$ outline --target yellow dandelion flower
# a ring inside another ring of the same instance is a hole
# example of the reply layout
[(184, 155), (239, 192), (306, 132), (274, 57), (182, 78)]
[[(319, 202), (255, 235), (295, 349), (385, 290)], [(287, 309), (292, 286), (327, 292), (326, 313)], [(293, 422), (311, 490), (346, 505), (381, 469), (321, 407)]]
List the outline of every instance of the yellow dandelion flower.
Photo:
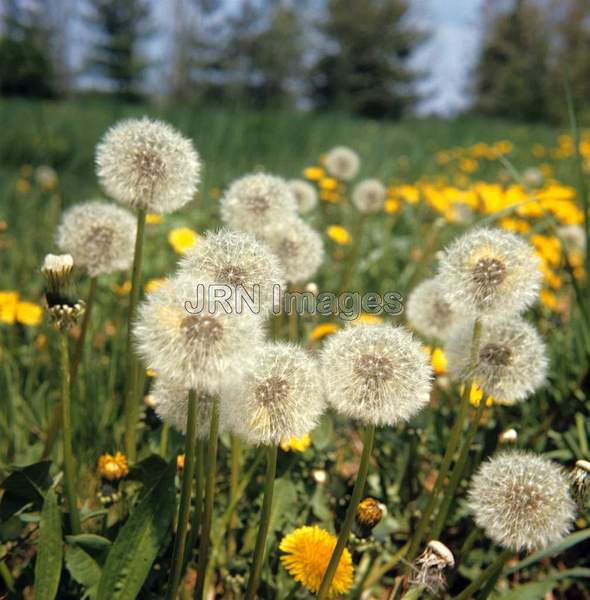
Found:
[(13, 324), (16, 320), (16, 314), (19, 297), (18, 292), (12, 291), (0, 291), (0, 322), (9, 324)]
[(43, 311), (42, 307), (37, 304), (29, 302), (19, 302), (16, 306), (16, 319), (19, 323), (30, 326), (37, 326), (42, 322)]
[(152, 225), (159, 224), (163, 223), (164, 219), (163, 219), (162, 215), (157, 214), (153, 213), (148, 213), (146, 216), (146, 223)]
[(165, 279), (163, 278), (155, 278), (147, 281), (144, 288), (146, 295), (155, 291), (164, 283)]
[(157, 372), (153, 369), (151, 368), (147, 368), (149, 369), (146, 369), (145, 373), (147, 377), (151, 377), (152, 378), (157, 376)]
[(335, 333), (339, 328), (337, 324), (333, 323), (323, 323), (316, 326), (310, 333), (308, 337), (309, 341), (316, 341), (321, 339), (328, 335)]
[(471, 158), (463, 158), (459, 163), (460, 170), (466, 173), (472, 173), (476, 171), (479, 167), (478, 163), (475, 159)]
[[(305, 526), (297, 529), (283, 538), (278, 548), (285, 553), (281, 558), (282, 564), (293, 578), (313, 593), (317, 592), (329, 562), (336, 543), (336, 537), (317, 526)], [(350, 552), (346, 548), (340, 559), (329, 593), (330, 597), (345, 593), (352, 587), (354, 571)]]
[(435, 348), (432, 352), (431, 357), (431, 361), (433, 370), (436, 375), (443, 375), (446, 373), (448, 361), (446, 356), (444, 352), (441, 348)]
[(293, 437), (288, 440), (281, 442), (280, 446), (282, 450), (286, 452), (290, 451), (299, 452), (303, 452), (308, 449), (311, 444), (311, 439), (309, 434), (305, 434), (299, 438)]
[(341, 226), (337, 225), (330, 225), (326, 230), (328, 237), (333, 240), (336, 244), (343, 245), (350, 244), (352, 240), (351, 236), (347, 229)]
[(529, 232), (531, 227), (529, 223), (523, 219), (519, 219), (510, 217), (505, 217), (500, 220), (499, 224), (502, 228), (516, 233), (525, 234)]
[(558, 301), (556, 295), (551, 291), (546, 289), (542, 289), (539, 296), (541, 303), (551, 311), (556, 311), (558, 307)]
[(309, 167), (303, 170), (303, 176), (307, 179), (313, 181), (319, 181), (325, 175), (325, 171), (320, 167)]
[(168, 241), (177, 254), (183, 254), (195, 245), (198, 237), (197, 233), (191, 229), (186, 227), (179, 228), (176, 228), (170, 231), (168, 235)]
[(321, 190), (319, 195), (320, 199), (326, 202), (337, 203), (341, 202), (342, 198), (339, 192), (326, 190)]
[(336, 190), (338, 186), (338, 182), (336, 179), (329, 177), (325, 177), (319, 180), (319, 187), (324, 190), (331, 191), (332, 191)]
[(124, 296), (129, 294), (131, 290), (132, 285), (130, 280), (127, 280), (120, 285), (116, 284), (111, 284), (111, 288), (113, 292), (120, 296)]
[(180, 470), (184, 469), (185, 461), (185, 455), (183, 454), (179, 454), (177, 457), (176, 465), (178, 470), (180, 471)]
[(110, 481), (116, 481), (127, 475), (129, 471), (126, 457), (121, 452), (117, 452), (114, 456), (108, 453), (99, 457), (98, 464), (98, 472), (101, 477)]
[(15, 188), (18, 193), (28, 193), (31, 189), (31, 185), (29, 181), (24, 179), (18, 179), (15, 185)]
[(400, 203), (397, 199), (391, 198), (385, 201), (384, 208), (385, 212), (389, 214), (393, 214), (397, 212), (400, 208)]
[(383, 318), (377, 315), (370, 314), (366, 313), (362, 313), (355, 319), (350, 321), (350, 324), (354, 326), (359, 325), (378, 325), (383, 323)]
[[(477, 384), (473, 384), (470, 390), (469, 401), (472, 406), (478, 407), (484, 395), (484, 391)], [(494, 402), (494, 398), (491, 396), (489, 396), (486, 401), (486, 406), (491, 407)], [(460, 391), (463, 393), (463, 390)]]

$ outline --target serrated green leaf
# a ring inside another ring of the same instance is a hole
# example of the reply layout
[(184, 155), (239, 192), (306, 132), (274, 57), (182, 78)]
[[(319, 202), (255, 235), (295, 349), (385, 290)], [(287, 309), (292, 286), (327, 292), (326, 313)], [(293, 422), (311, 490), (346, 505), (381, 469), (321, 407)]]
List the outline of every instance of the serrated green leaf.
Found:
[(47, 600), (53, 600), (57, 594), (61, 573), (63, 554), (61, 511), (59, 507), (55, 491), (51, 489), (46, 494), (41, 515), (37, 556), (35, 567), (35, 596)]
[(83, 548), (94, 550), (104, 550), (110, 547), (113, 544), (110, 540), (102, 536), (94, 534), (80, 534), (76, 535), (70, 535), (66, 536), (66, 541), (70, 544), (74, 544)]
[(97, 600), (132, 600), (136, 599), (171, 525), (175, 510), (175, 497), (174, 480), (176, 469), (176, 461), (172, 462), (151, 478), (153, 484), (144, 494), (142, 499), (133, 511), (118, 535), (108, 554), (98, 588)]
[(75, 581), (84, 587), (84, 593), (83, 598), (95, 598), (101, 575), (101, 569), (97, 562), (86, 552), (80, 547), (74, 544), (67, 547), (65, 555), (65, 564), (70, 574)]

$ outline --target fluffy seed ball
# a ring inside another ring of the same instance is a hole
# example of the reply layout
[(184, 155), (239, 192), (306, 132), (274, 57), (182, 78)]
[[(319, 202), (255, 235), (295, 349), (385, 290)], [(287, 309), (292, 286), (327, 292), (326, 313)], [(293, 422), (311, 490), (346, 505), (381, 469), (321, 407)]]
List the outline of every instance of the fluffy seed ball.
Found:
[(173, 212), (186, 204), (193, 198), (200, 180), (200, 161), (191, 141), (181, 135), (171, 126), (162, 122), (145, 117), (141, 119), (130, 119), (119, 122), (108, 130), (96, 148), (96, 161), (97, 175), (102, 186), (107, 194), (123, 204), (161, 214)]
[(378, 179), (366, 179), (357, 184), (353, 191), (352, 200), (359, 212), (367, 214), (379, 212), (383, 209), (387, 193), (385, 186)]
[(338, 412), (367, 424), (382, 425), (393, 425), (401, 421), (407, 421), (428, 403), (430, 397), (432, 373), (428, 358), (420, 345), (405, 328), (386, 325), (361, 325), (340, 331), (329, 338), (321, 354), (321, 362), (328, 401)]
[(539, 267), (539, 259), (530, 245), (516, 235), (502, 230), (480, 228), (471, 231), (457, 239), (446, 251), (439, 265), (439, 272), (447, 301), (459, 312), (479, 317), (502, 318), (521, 313), (537, 299), (541, 281), (541, 273)]
[(234, 230), (246, 231), (258, 234), (264, 232), (269, 228), (276, 227), (278, 223), (295, 219), (297, 215), (297, 202), (291, 189), (285, 180), (279, 177), (263, 173), (258, 173), (245, 176), (233, 182), (220, 201), (222, 221)]
[(324, 250), (323, 241), (318, 232), (301, 220), (297, 219), (269, 231), (263, 238), (278, 258), (283, 268), (286, 280), (291, 283), (300, 283), (308, 281), (316, 274), (324, 259)]
[(254, 297), (254, 309), (259, 309), (261, 314), (267, 314), (272, 308), (275, 286), (282, 286), (284, 277), (283, 270), (279, 260), (266, 244), (259, 241), (251, 234), (224, 229), (214, 233), (208, 233), (199, 239), (198, 243), (188, 251), (180, 264), (180, 272), (188, 275), (203, 274), (213, 282), (225, 284), (242, 290), (248, 297), (244, 296), (245, 302)]
[(234, 311), (229, 312), (218, 306), (208, 297), (210, 281), (197, 279), (189, 275), (182, 275), (173, 279), (167, 280), (140, 305), (138, 320), (134, 327), (134, 334), (139, 352), (148, 367), (153, 369), (174, 385), (213, 393), (218, 391), (228, 377), (237, 377), (248, 364), (254, 348), (261, 342), (262, 334), (260, 318), (248, 311), (238, 314)]
[(104, 202), (94, 201), (74, 206), (65, 212), (56, 234), (56, 242), (61, 251), (71, 254), (77, 267), (85, 269), (91, 277), (128, 269), (132, 263), (136, 231), (136, 220), (129, 212), (122, 208)]
[(525, 549), (529, 551), (541, 549), (560, 540), (571, 530), (575, 515), (575, 505), (569, 494), (569, 482), (561, 467), (540, 455), (518, 450), (508, 450), (496, 455), (482, 465), (472, 479), (468, 496), (469, 508), (476, 522), (493, 541), (516, 552)]
[(286, 343), (266, 344), (257, 355), (254, 367), (246, 372), (242, 380), (236, 383), (232, 382), (225, 393), (228, 400), (222, 402), (220, 412), (221, 419), (230, 424), (235, 433), (253, 444), (262, 445), (278, 445), (283, 441), (294, 437), (298, 438), (311, 431), (315, 426), (324, 409), (324, 404), (319, 371), (317, 365), (307, 352), (294, 345)]
[(357, 153), (353, 150), (344, 146), (336, 146), (325, 155), (324, 165), (328, 173), (334, 177), (347, 181), (351, 180), (358, 174), (360, 167), (360, 159)]
[(406, 307), (408, 322), (421, 334), (428, 338), (445, 339), (457, 321), (458, 316), (445, 298), (439, 278), (430, 278), (419, 284), (409, 295)]
[(304, 180), (298, 179), (294, 179), (287, 182), (297, 202), (298, 208), (300, 214), (306, 214), (312, 211), (316, 207), (318, 200), (317, 192), (314, 186)]
[(547, 351), (544, 343), (534, 327), (519, 317), (503, 322), (484, 323), (475, 368), (470, 370), (472, 326), (457, 328), (449, 339), (445, 349), (448, 361), (448, 369), (451, 376), (461, 381), (473, 381), (483, 390), (485, 395), (493, 396), (498, 403), (511, 404), (524, 400), (541, 387), (545, 382), (548, 365)]

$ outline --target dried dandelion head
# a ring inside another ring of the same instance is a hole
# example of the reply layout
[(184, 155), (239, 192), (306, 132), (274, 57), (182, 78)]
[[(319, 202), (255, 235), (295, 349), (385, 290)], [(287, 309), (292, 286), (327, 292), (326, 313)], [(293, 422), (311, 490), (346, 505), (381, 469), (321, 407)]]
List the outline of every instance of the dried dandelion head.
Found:
[(447, 301), (456, 311), (476, 317), (504, 318), (521, 313), (537, 299), (541, 282), (541, 272), (539, 268), (539, 259), (530, 245), (515, 234), (497, 229), (477, 228), (458, 238), (445, 252), (439, 264), (439, 275)]
[(232, 382), (224, 392), (227, 399), (220, 404), (220, 418), (229, 424), (236, 434), (254, 444), (261, 445), (279, 445), (283, 440), (300, 437), (312, 430), (315, 426), (324, 409), (324, 405), (319, 371), (315, 362), (306, 351), (292, 344), (276, 342), (267, 344), (257, 353), (254, 366), (246, 371), (243, 378), (238, 382)]
[(274, 286), (282, 286), (284, 277), (282, 268), (278, 259), (268, 246), (247, 233), (223, 229), (215, 233), (210, 232), (203, 236), (195, 246), (188, 251), (180, 264), (180, 271), (185, 274), (203, 274), (211, 281), (242, 289), (250, 298), (254, 298), (262, 313), (267, 313), (272, 309)]
[(59, 255), (49, 254), (45, 256), (41, 270), (47, 281), (45, 296), (48, 312), (58, 328), (66, 328), (76, 323), (85, 311), (85, 303), (75, 294), (71, 281), (72, 272), (74, 267), (73, 257), (69, 254)]
[(358, 174), (360, 167), (360, 159), (357, 153), (350, 148), (343, 146), (337, 146), (330, 150), (326, 155), (324, 161), (324, 165), (328, 173), (334, 177), (347, 181), (351, 180)]
[(365, 423), (377, 425), (393, 425), (401, 421), (407, 421), (428, 403), (430, 396), (432, 373), (428, 357), (420, 345), (405, 328), (386, 325), (361, 325), (341, 330), (330, 337), (322, 350), (321, 361), (328, 401), (336, 411)]
[(263, 173), (258, 173), (245, 176), (233, 182), (223, 196), (220, 202), (222, 221), (232, 229), (259, 234), (281, 222), (295, 219), (297, 215), (297, 203), (294, 195), (290, 187), (285, 180), (279, 177)]
[(191, 141), (184, 137), (168, 124), (145, 117), (141, 119), (127, 119), (116, 124), (107, 131), (96, 150), (96, 161), (97, 175), (106, 194), (120, 202), (137, 209), (141, 209), (160, 214), (173, 212), (186, 204), (193, 198), (200, 180), (201, 163)]
[(446, 299), (441, 280), (437, 277), (426, 280), (419, 284), (409, 295), (406, 306), (407, 316), (408, 321), (414, 329), (427, 338), (435, 338), (439, 340), (444, 340), (457, 322), (458, 316), (451, 305)]
[(431, 594), (436, 595), (443, 591), (446, 587), (446, 579), (444, 573), (445, 569), (454, 567), (455, 563), (454, 556), (447, 546), (437, 540), (432, 540), (428, 544), (424, 552), (416, 559), (414, 569), (410, 581), (411, 586), (424, 586)]
[(544, 343), (535, 328), (521, 318), (514, 318), (507, 321), (484, 324), (475, 366), (471, 369), (471, 327), (467, 326), (456, 329), (448, 340), (445, 350), (447, 355), (449, 372), (453, 378), (463, 381), (473, 381), (488, 396), (493, 396), (495, 401), (504, 404), (511, 404), (525, 400), (545, 383), (548, 366), (547, 350)]
[(357, 209), (362, 213), (367, 214), (379, 212), (383, 210), (384, 205), (387, 194), (386, 189), (382, 182), (376, 179), (367, 179), (358, 183), (355, 187), (352, 194), (352, 200)]
[(299, 179), (294, 179), (287, 182), (296, 200), (300, 214), (308, 214), (316, 207), (318, 200), (318, 195), (315, 187), (305, 180)]
[(210, 281), (187, 275), (181, 275), (172, 279), (168, 279), (141, 304), (138, 311), (138, 318), (133, 331), (139, 353), (145, 361), (147, 366), (174, 385), (213, 393), (217, 392), (227, 378), (236, 376), (249, 362), (253, 350), (262, 340), (261, 320), (249, 310), (239, 314), (234, 311), (226, 311), (210, 298), (209, 291)]
[(541, 549), (562, 539), (571, 529), (575, 516), (575, 505), (570, 497), (568, 479), (560, 466), (542, 456), (519, 450), (508, 450), (499, 453), (483, 464), (472, 479), (468, 496), (469, 509), (477, 523), (493, 541), (516, 552), (525, 549), (529, 551)]
[(94, 201), (74, 206), (65, 212), (57, 231), (56, 239), (58, 247), (64, 252), (71, 254), (77, 267), (85, 269), (91, 277), (128, 269), (132, 263), (136, 231), (136, 220), (129, 212), (122, 208), (104, 202)]

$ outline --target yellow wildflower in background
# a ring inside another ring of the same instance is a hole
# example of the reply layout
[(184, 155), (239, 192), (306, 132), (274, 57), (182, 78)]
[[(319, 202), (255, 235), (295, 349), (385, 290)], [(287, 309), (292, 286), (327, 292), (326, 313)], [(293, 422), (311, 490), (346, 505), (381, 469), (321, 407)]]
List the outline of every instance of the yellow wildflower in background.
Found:
[(148, 368), (145, 373), (147, 377), (152, 377), (152, 378), (157, 376), (157, 372), (153, 369), (152, 368)]
[(185, 456), (184, 454), (181, 454), (177, 455), (177, 463), (176, 461), (177, 470), (181, 471), (184, 469), (185, 463)]
[(436, 375), (443, 375), (446, 373), (448, 361), (446, 356), (444, 352), (441, 348), (436, 348), (432, 351), (431, 358), (431, 362), (433, 370)]
[(361, 313), (357, 318), (350, 321), (350, 324), (354, 326), (359, 325), (365, 324), (372, 325), (377, 325), (383, 323), (383, 318), (377, 315), (370, 314), (366, 313)]
[(326, 230), (328, 237), (338, 244), (343, 245), (351, 243), (352, 239), (350, 234), (347, 229), (341, 226), (337, 225), (330, 225)]
[(336, 203), (340, 202), (343, 199), (338, 191), (321, 190), (319, 195), (320, 199), (327, 202)]
[(393, 214), (397, 212), (398, 211), (400, 207), (400, 203), (397, 199), (391, 198), (385, 201), (384, 208), (385, 212), (389, 214)]
[(118, 480), (127, 475), (129, 471), (126, 457), (121, 452), (117, 452), (114, 456), (108, 453), (99, 457), (98, 466), (98, 472), (101, 477), (110, 481)]
[(539, 296), (542, 304), (552, 311), (556, 311), (558, 307), (558, 302), (557, 298), (553, 292), (549, 290), (545, 289), (541, 289)]
[(146, 295), (155, 291), (165, 282), (165, 278), (155, 278), (147, 281), (144, 288)]
[(162, 215), (157, 214), (153, 213), (148, 213), (146, 216), (146, 223), (151, 225), (152, 224), (159, 224), (163, 223), (164, 219), (163, 219)]
[(288, 452), (288, 451), (303, 452), (308, 449), (311, 443), (311, 439), (309, 434), (305, 434), (299, 438), (293, 437), (288, 440), (281, 442), (280, 446), (283, 451)]
[(309, 180), (316, 181), (320, 180), (325, 175), (325, 171), (320, 167), (309, 167), (303, 170), (303, 176)]
[(168, 235), (168, 241), (177, 254), (183, 254), (195, 245), (198, 237), (197, 233), (191, 229), (186, 227), (179, 228), (176, 228), (170, 231)]
[[(477, 407), (479, 406), (484, 394), (483, 390), (477, 384), (473, 384), (470, 390), (469, 401), (472, 406)], [(490, 407), (494, 404), (494, 399), (492, 396), (488, 396), (486, 400), (486, 406)], [(463, 393), (463, 390), (460, 391)]]
[[(285, 553), (281, 558), (281, 562), (291, 576), (314, 594), (318, 590), (336, 544), (336, 537), (317, 526), (306, 526), (297, 529), (283, 538), (278, 548)], [(336, 570), (329, 592), (330, 597), (347, 593), (352, 586), (354, 570), (351, 555), (348, 549), (344, 549)]]
[(118, 295), (120, 296), (124, 296), (129, 294), (131, 290), (131, 280), (127, 280), (120, 285), (114, 283), (114, 284), (111, 285), (111, 289)]
[(16, 321), (16, 309), (18, 302), (19, 296), (18, 292), (12, 291), (0, 291), (0, 322), (12, 324)]
[(21, 194), (28, 193), (31, 189), (31, 185), (29, 181), (24, 179), (18, 179), (15, 185), (15, 188), (18, 193), (23, 193)]
[(16, 319), (19, 323), (30, 326), (36, 326), (41, 323), (43, 315), (43, 308), (37, 304), (29, 302), (19, 302), (16, 306)]
[(338, 186), (338, 182), (336, 179), (329, 177), (325, 177), (319, 180), (319, 187), (324, 190), (331, 191), (332, 191), (336, 190)]
[(335, 333), (339, 328), (337, 324), (333, 323), (323, 323), (316, 326), (310, 333), (308, 337), (309, 341), (316, 341), (328, 335)]

